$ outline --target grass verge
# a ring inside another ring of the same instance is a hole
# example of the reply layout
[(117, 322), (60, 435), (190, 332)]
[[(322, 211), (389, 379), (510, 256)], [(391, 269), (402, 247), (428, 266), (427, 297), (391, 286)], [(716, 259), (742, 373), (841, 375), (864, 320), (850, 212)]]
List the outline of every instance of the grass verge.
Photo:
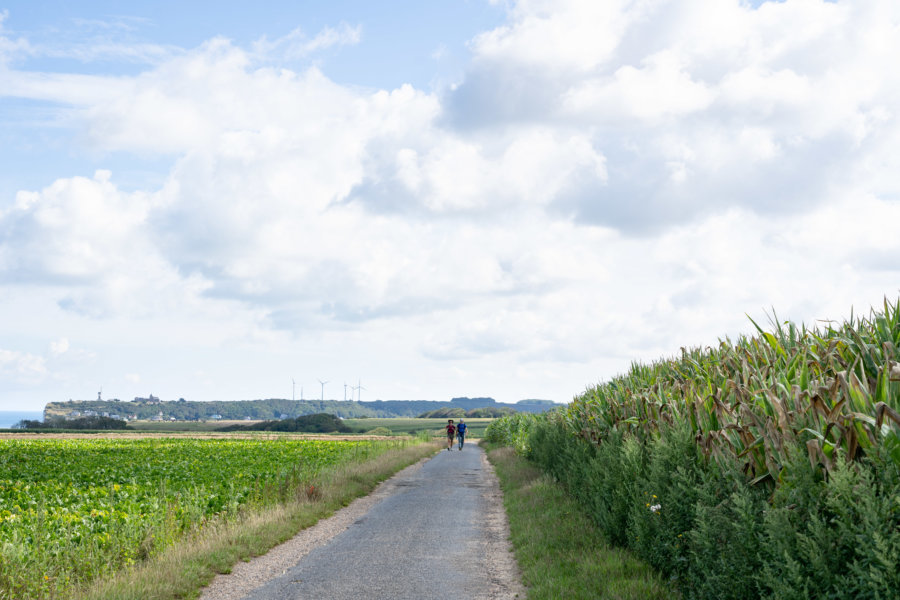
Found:
[(516, 454), (512, 448), (483, 443), (500, 481), (516, 559), (520, 567), (529, 600), (565, 598), (570, 599), (676, 599), (680, 596), (668, 587), (653, 569), (624, 550), (611, 548), (591, 521), (558, 484), (536, 467)]
[(310, 486), (299, 490), (295, 501), (262, 510), (248, 511), (235, 519), (209, 524), (135, 567), (121, 572), (110, 579), (96, 582), (87, 589), (74, 591), (70, 597), (74, 600), (168, 600), (199, 597), (200, 591), (218, 573), (228, 573), (237, 562), (260, 555), (354, 500), (369, 493), (381, 482), (403, 468), (438, 451), (439, 445), (429, 442), (389, 451), (369, 461), (341, 466), (337, 470), (323, 475)]

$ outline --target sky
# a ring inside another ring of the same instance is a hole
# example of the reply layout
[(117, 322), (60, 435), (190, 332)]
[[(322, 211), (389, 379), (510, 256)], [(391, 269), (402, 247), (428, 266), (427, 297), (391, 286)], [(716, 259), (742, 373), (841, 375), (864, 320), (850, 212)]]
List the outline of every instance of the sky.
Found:
[(455, 396), (489, 396), (506, 403), (532, 397), (567, 402), (587, 388), (625, 372), (634, 361), (648, 362), (752, 332), (771, 318), (813, 324), (867, 313), (900, 291), (900, 191), (900, 5), (893, 0), (752, 2), (739, 0), (480, 0), (278, 2), (0, 1), (0, 410), (38, 410), (49, 401), (146, 396), (208, 400), (272, 398), (448, 399)]

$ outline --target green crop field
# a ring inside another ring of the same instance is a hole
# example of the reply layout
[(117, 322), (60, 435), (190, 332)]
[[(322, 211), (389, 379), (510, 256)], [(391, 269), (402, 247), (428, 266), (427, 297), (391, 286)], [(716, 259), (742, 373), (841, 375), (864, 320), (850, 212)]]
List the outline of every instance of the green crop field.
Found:
[[(435, 435), (444, 435), (444, 427), (448, 420), (444, 418), (364, 418), (362, 419), (347, 419), (343, 422), (355, 430), (369, 431), (379, 427), (388, 429), (394, 434), (413, 435), (423, 431)], [(466, 418), (465, 422), (468, 426), (468, 436), (478, 438), (482, 437), (487, 426), (496, 419), (490, 418)]]
[(133, 564), (166, 547), (183, 534), (248, 507), (274, 504), (306, 489), (317, 474), (341, 463), (369, 458), (397, 445), (391, 441), (354, 441), (219, 439), (39, 439), (0, 439), (0, 599), (55, 598), (73, 586), (87, 582)]
[(682, 350), (681, 356), (634, 364), (628, 373), (591, 388), (564, 409), (541, 415), (516, 415), (496, 421), (488, 430), (487, 439), (512, 446), (545, 469), (577, 499), (609, 540), (634, 552), (677, 585), (684, 597), (711, 600), (766, 598), (900, 598), (900, 301), (884, 301), (882, 308), (813, 328), (773, 318), (770, 332), (755, 324), (757, 336), (720, 340), (716, 346)]
[(233, 424), (249, 424), (249, 422), (241, 421), (227, 421), (212, 420), (208, 421), (133, 421), (128, 424), (129, 428), (140, 431), (159, 432), (192, 432), (215, 431), (225, 426)]

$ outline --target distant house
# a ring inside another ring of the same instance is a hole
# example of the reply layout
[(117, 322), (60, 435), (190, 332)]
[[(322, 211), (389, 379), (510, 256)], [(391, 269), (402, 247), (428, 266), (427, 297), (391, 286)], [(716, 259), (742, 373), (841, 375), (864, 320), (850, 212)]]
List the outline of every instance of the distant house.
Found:
[(222, 419), (222, 416), (218, 414), (215, 414), (211, 416), (210, 419), (218, 420)]
[(148, 398), (140, 397), (135, 397), (134, 402), (144, 403), (151, 404), (160, 404), (160, 398), (150, 394)]

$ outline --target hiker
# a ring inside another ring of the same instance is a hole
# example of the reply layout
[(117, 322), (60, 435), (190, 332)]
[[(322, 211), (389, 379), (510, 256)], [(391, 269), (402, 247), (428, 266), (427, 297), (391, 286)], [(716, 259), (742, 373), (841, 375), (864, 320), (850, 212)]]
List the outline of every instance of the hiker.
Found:
[(467, 429), (467, 426), (461, 418), (456, 428), (457, 430), (456, 436), (457, 434), (458, 446), (460, 452), (463, 449), (464, 441)]
[(453, 419), (449, 419), (446, 428), (447, 432), (448, 446), (447, 450), (451, 452), (454, 440), (456, 432), (456, 428)]

